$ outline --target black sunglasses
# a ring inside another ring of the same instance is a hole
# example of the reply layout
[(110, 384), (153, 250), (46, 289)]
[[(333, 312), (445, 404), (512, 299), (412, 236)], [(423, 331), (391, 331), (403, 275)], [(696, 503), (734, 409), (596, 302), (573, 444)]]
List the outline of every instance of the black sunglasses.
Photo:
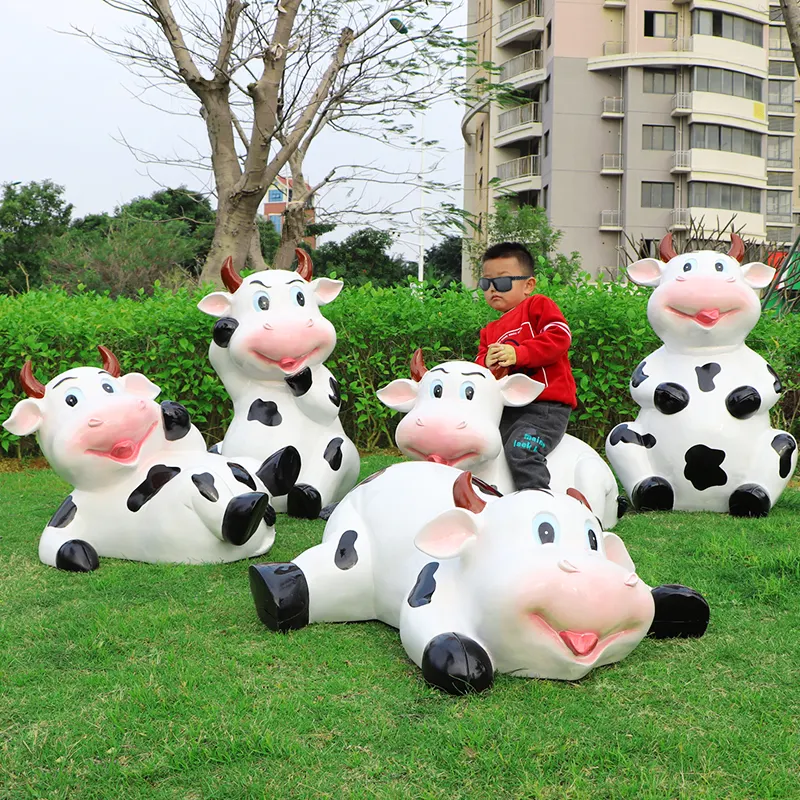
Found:
[(490, 286), (494, 286), (495, 290), (502, 293), (507, 292), (511, 290), (513, 281), (522, 280), (527, 280), (532, 276), (526, 276), (504, 276), (492, 278), (481, 277), (478, 282), (479, 288), (483, 291), (487, 291)]

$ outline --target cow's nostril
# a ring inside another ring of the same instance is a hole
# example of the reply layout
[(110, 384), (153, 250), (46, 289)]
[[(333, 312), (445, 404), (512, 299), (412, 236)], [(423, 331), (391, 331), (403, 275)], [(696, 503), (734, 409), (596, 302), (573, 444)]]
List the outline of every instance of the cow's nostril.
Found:
[(736, 281), (736, 278), (733, 276), (731, 276), (727, 278), (726, 277), (726, 281), (732, 283)]
[(266, 330), (273, 330), (273, 326), (269, 323), (268, 322), (264, 322), (263, 324), (263, 328)]
[(420, 427), (424, 427), (424, 423), (420, 420), (422, 419), (417, 418), (415, 421), (415, 424)]
[(570, 573), (575, 573), (579, 572), (579, 569), (567, 559), (561, 559), (558, 563), (558, 567), (565, 572)]
[(91, 427), (97, 427), (102, 425), (103, 421), (99, 419), (94, 418), (90, 418), (88, 421), (88, 426)]
[(455, 427), (460, 430), (464, 428), (467, 426), (467, 422), (466, 421), (462, 421)]
[(640, 580), (638, 576), (635, 572), (632, 572), (626, 579), (624, 582), (625, 585), (632, 588), (636, 586)]
[(139, 410), (144, 410), (146, 407), (146, 401), (142, 400), (138, 400), (138, 406)]
[(307, 322), (307, 327), (311, 327), (315, 324), (313, 319), (309, 319)]

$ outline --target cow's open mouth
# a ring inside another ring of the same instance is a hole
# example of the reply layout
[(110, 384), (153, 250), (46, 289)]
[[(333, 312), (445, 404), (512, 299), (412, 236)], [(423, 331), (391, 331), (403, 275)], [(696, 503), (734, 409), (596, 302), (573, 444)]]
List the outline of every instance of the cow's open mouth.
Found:
[(138, 458), (142, 445), (156, 427), (158, 423), (154, 422), (148, 429), (138, 442), (129, 438), (121, 439), (116, 442), (107, 450), (103, 451), (91, 449), (87, 450), (86, 453), (110, 459), (118, 463), (129, 464), (133, 462)]
[(696, 311), (687, 312), (671, 306), (667, 306), (667, 309), (679, 317), (690, 319), (694, 321), (705, 328), (713, 328), (719, 321), (728, 316), (736, 313), (741, 309), (735, 308), (724, 310), (713, 308), (703, 309)]
[(290, 375), (300, 370), (311, 357), (319, 351), (319, 346), (306, 353), (295, 357), (286, 357), (276, 360), (268, 357), (253, 348), (251, 351), (258, 359), (271, 365), (279, 367), (281, 370)]
[(578, 631), (566, 630), (558, 631), (546, 621), (538, 611), (528, 612), (529, 619), (541, 630), (547, 633), (551, 640), (558, 643), (564, 649), (568, 651), (571, 658), (578, 663), (591, 664), (598, 660), (608, 646), (618, 639), (631, 632), (629, 629), (618, 630), (603, 636), (593, 631)]
[(409, 447), (404, 448), (416, 458), (423, 461), (442, 464), (450, 466), (456, 466), (461, 462), (470, 458), (477, 458), (480, 454), (475, 451), (469, 451), (453, 457), (446, 457), (436, 453), (426, 453)]

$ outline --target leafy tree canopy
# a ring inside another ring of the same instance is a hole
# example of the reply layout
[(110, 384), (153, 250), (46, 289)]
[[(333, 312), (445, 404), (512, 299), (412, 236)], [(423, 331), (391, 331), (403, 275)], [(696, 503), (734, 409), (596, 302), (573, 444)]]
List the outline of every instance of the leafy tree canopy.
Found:
[(461, 282), (462, 250), (462, 237), (457, 235), (451, 235), (425, 251), (425, 278), (445, 283)]

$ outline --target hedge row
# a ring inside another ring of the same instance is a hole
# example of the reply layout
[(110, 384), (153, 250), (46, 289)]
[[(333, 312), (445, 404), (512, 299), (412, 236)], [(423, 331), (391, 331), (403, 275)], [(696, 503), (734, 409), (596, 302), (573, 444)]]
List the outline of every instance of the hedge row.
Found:
[[(22, 395), (17, 374), (27, 357), (33, 359), (36, 375), (44, 382), (70, 366), (99, 363), (95, 345), (104, 343), (117, 354), (124, 372), (141, 371), (162, 388), (162, 398), (178, 399), (188, 407), (196, 424), (211, 442), (220, 439), (232, 413), (231, 403), (208, 361), (207, 354), (213, 320), (195, 308), (201, 294), (157, 292), (152, 298), (114, 299), (89, 293), (66, 294), (58, 289), (0, 298), (0, 420), (6, 419)], [(480, 327), (495, 315), (479, 295), (463, 289), (410, 291), (408, 287), (381, 289), (368, 286), (347, 289), (323, 312), (336, 326), (339, 342), (328, 364), (341, 383), (343, 399), (342, 418), (345, 429), (362, 450), (392, 446), (397, 416), (377, 401), (374, 391), (396, 377), (407, 377), (410, 354), (422, 346), (428, 365), (454, 358), (474, 359)], [(597, 447), (612, 426), (636, 412), (628, 390), (629, 375), (638, 362), (660, 344), (646, 321), (647, 290), (615, 285), (539, 286), (559, 303), (574, 332), (571, 356), (580, 402), (569, 430)], [(800, 393), (800, 317), (779, 318), (765, 315), (747, 342), (767, 359), (782, 377), (788, 390), (774, 411), (774, 422), (798, 435)], [(29, 439), (22, 441), (1, 430), (0, 447), (7, 456), (35, 454), (35, 444)]]

